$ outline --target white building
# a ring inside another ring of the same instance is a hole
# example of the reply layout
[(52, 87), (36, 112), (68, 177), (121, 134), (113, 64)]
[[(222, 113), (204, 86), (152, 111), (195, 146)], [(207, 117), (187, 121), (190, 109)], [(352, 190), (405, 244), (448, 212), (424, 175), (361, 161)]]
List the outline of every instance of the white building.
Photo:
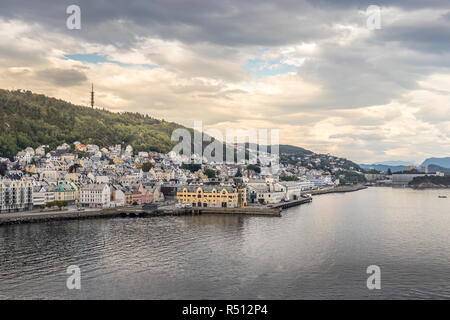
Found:
[(95, 182), (101, 184), (106, 184), (110, 183), (110, 181), (109, 176), (96, 176), (95, 178)]
[(113, 186), (111, 190), (112, 190), (112, 206), (116, 207), (120, 207), (125, 205), (125, 195), (124, 193), (119, 186)]
[(33, 198), (33, 206), (35, 207), (47, 204), (47, 203), (55, 201), (55, 193), (47, 188), (42, 186), (36, 186), (34, 187)]
[(45, 147), (47, 146), (38, 146), (40, 147), (36, 148), (35, 153), (36, 156), (43, 157), (45, 156)]
[(247, 193), (248, 203), (262, 203), (266, 204), (273, 203), (278, 203), (284, 199), (286, 199), (286, 188), (279, 183), (275, 183), (267, 181), (261, 180), (255, 180), (247, 182)]
[(33, 186), (30, 181), (12, 180), (0, 180), (0, 213), (12, 212), (23, 211), (32, 209), (33, 201)]
[(418, 177), (422, 177), (428, 175), (432, 176), (436, 174), (427, 174), (423, 173), (413, 174), (409, 174), (395, 173), (393, 174), (392, 175), (392, 183), (395, 185), (408, 185), (408, 183), (412, 181), (414, 178)]
[(148, 152), (139, 152), (138, 155), (139, 158), (148, 158), (149, 156)]
[(111, 203), (111, 191), (110, 187), (106, 184), (90, 184), (81, 188), (79, 194), (79, 199), (80, 205), (84, 207), (97, 208), (106, 208), (110, 207)]

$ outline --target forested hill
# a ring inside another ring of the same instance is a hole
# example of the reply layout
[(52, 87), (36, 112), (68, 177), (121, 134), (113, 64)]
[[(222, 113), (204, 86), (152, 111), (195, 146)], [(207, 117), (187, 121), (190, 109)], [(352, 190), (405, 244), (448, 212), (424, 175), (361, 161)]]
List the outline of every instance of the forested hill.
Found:
[[(174, 129), (184, 127), (175, 123), (155, 119), (147, 115), (127, 112), (123, 113), (116, 113), (105, 110), (75, 105), (68, 102), (23, 90), (9, 91), (0, 89), (0, 157), (13, 159), (17, 152), (28, 147), (36, 148), (41, 145), (49, 145), (51, 151), (63, 143), (71, 144), (76, 141), (86, 144), (95, 144), (101, 147), (117, 144), (130, 144), (135, 151), (146, 151), (169, 152), (177, 142), (171, 141), (171, 136)], [(279, 145), (279, 152), (283, 155), (294, 155), (299, 156), (314, 155), (313, 152), (299, 147), (288, 145)], [(203, 141), (203, 147), (210, 143)], [(187, 128), (192, 134), (194, 130)], [(356, 164), (351, 163), (356, 168)]]
[(173, 129), (183, 127), (175, 123), (158, 120), (138, 113), (115, 113), (104, 110), (74, 105), (65, 101), (22, 90), (10, 91), (0, 89), (0, 157), (13, 158), (18, 151), (30, 146), (34, 148), (46, 144), (53, 148), (65, 142), (70, 143), (79, 141), (85, 144), (90, 143), (105, 146), (120, 143), (129, 144), (136, 150), (167, 152), (176, 144), (170, 139)]

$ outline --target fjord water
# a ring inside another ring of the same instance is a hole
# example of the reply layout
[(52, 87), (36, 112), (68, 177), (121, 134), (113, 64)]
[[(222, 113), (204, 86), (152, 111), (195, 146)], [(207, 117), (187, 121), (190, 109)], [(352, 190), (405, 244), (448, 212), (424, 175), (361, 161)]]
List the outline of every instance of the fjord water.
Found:
[[(437, 198), (448, 191), (431, 190), (417, 191), (409, 189), (371, 188), (358, 192), (316, 196), (312, 203), (284, 211), (282, 217), (216, 216), (209, 215), (199, 216), (64, 221), (0, 227), (0, 299), (350, 299), (354, 298), (369, 299), (450, 299), (450, 199)], [(370, 264), (381, 267), (381, 290), (368, 290), (366, 269)], [(66, 268), (74, 264), (81, 268), (81, 290), (68, 290)]]

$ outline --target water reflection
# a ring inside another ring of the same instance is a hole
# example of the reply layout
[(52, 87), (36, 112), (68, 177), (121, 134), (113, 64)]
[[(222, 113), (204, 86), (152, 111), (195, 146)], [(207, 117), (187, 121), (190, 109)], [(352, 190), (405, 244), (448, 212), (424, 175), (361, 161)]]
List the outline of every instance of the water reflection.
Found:
[[(171, 217), (70, 221), (0, 227), (0, 299), (229, 299), (244, 299), (361, 298), (365, 299), (392, 298), (450, 298), (450, 260), (448, 199), (438, 199), (439, 191), (417, 191), (405, 189), (372, 188), (354, 193), (317, 196), (312, 203), (286, 211), (282, 217), (256, 217), (209, 215), (186, 217)], [(366, 267), (372, 264), (380, 265), (382, 272), (382, 291), (369, 291), (366, 287)], [(66, 268), (74, 263), (82, 269), (82, 290), (70, 292), (65, 285), (67, 277)]]

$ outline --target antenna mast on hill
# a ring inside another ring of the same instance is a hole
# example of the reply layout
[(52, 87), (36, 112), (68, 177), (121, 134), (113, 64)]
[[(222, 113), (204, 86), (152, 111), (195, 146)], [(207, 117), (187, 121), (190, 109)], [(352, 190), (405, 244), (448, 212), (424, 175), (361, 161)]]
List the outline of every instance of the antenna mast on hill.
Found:
[(92, 83), (91, 99), (91, 107), (94, 108), (94, 88)]

